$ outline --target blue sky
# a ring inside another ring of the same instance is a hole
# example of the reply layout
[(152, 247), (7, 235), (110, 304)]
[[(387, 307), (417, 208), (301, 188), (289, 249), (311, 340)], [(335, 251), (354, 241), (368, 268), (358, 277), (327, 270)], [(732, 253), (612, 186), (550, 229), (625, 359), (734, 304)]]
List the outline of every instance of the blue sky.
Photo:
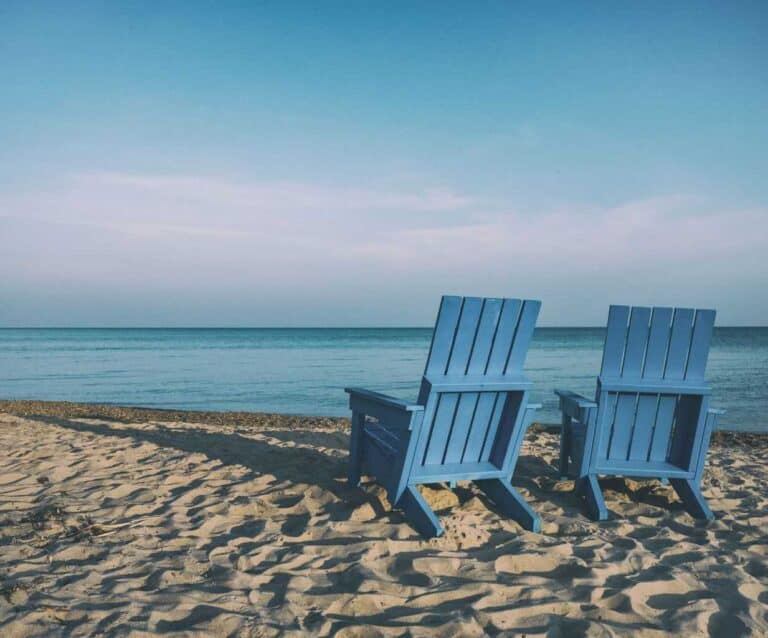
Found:
[(718, 324), (768, 325), (768, 5), (762, 2), (590, 3), (77, 3), (3, 2), (0, 10), (0, 325), (429, 325), (441, 293), (542, 298), (542, 325), (601, 325), (610, 303), (692, 305), (718, 308)]

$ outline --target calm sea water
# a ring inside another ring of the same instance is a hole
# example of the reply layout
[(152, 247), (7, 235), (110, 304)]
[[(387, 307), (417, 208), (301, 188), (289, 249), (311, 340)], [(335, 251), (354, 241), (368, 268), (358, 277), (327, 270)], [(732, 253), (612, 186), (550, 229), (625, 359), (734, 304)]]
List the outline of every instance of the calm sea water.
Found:
[[(431, 329), (0, 329), (0, 398), (62, 400), (198, 410), (260, 411), (318, 415), (347, 415), (345, 385), (364, 386), (408, 399), (414, 399), (430, 342)], [(722, 428), (768, 431), (768, 328), (718, 328), (715, 332), (707, 371), (714, 390), (713, 404), (729, 410), (721, 422)], [(592, 396), (601, 359), (603, 329), (574, 328), (537, 328), (525, 368), (534, 382), (533, 399), (544, 404), (538, 420), (550, 422), (560, 421), (553, 389), (560, 386)]]

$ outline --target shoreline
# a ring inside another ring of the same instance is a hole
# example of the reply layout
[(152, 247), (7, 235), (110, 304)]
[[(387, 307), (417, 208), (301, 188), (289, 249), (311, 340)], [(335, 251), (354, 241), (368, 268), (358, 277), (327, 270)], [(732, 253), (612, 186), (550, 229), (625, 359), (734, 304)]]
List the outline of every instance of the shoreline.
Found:
[(335, 427), (341, 430), (348, 430), (350, 419), (343, 417), (298, 415), (262, 412), (230, 411), (206, 411), (159, 408), (80, 402), (32, 400), (12, 400), (0, 399), (0, 412), (28, 418), (39, 416), (63, 418), (84, 418), (103, 419), (128, 422), (165, 421), (260, 428), (278, 423), (282, 427), (304, 428), (310, 423), (322, 428)]
[[(316, 427), (337, 429), (343, 431), (349, 430), (349, 417), (302, 415), (248, 411), (211, 411), (159, 408), (80, 402), (35, 400), (16, 400), (0, 399), (0, 412), (31, 419), (37, 416), (63, 418), (80, 418), (105, 419), (125, 422), (170, 421), (185, 423), (261, 428), (279, 424), (283, 428), (303, 429), (311, 425)], [(713, 433), (710, 445), (715, 447), (723, 445), (768, 446), (768, 432), (729, 430), (718, 430)], [(558, 434), (560, 429), (559, 424), (534, 422), (529, 428), (528, 433), (546, 432)]]

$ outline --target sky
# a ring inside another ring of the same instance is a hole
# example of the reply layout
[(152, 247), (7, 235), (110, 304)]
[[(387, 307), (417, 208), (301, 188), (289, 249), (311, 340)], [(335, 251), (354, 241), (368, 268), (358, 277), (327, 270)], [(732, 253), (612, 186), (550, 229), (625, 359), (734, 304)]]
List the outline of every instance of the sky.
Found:
[(603, 325), (611, 303), (716, 307), (719, 325), (768, 325), (768, 3), (762, 2), (403, 2), (0, 2), (0, 326), (430, 326), (442, 293), (542, 299), (540, 325)]

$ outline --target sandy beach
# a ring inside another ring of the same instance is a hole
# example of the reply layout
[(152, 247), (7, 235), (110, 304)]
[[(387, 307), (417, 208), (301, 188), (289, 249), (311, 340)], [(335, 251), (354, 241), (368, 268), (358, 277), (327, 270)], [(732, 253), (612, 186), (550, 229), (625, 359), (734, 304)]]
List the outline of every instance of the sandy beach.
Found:
[(555, 470), (558, 435), (539, 427), (529, 432), (513, 482), (543, 518), (542, 534), (529, 533), (500, 515), (472, 484), (422, 490), (447, 529), (442, 538), (425, 541), (390, 508), (380, 488), (365, 479), (361, 490), (348, 487), (344, 480), (348, 443), (348, 420), (250, 414), (190, 413), (37, 402), (0, 402), (0, 636), (22, 636), (170, 634), (224, 636), (332, 635), (343, 636), (583, 636), (735, 636), (768, 635), (768, 436), (717, 434), (709, 455), (703, 491), (718, 519), (709, 523), (696, 522), (682, 510), (671, 488), (653, 482), (604, 481), (611, 520), (598, 524), (587, 519), (568, 482), (559, 481)]

